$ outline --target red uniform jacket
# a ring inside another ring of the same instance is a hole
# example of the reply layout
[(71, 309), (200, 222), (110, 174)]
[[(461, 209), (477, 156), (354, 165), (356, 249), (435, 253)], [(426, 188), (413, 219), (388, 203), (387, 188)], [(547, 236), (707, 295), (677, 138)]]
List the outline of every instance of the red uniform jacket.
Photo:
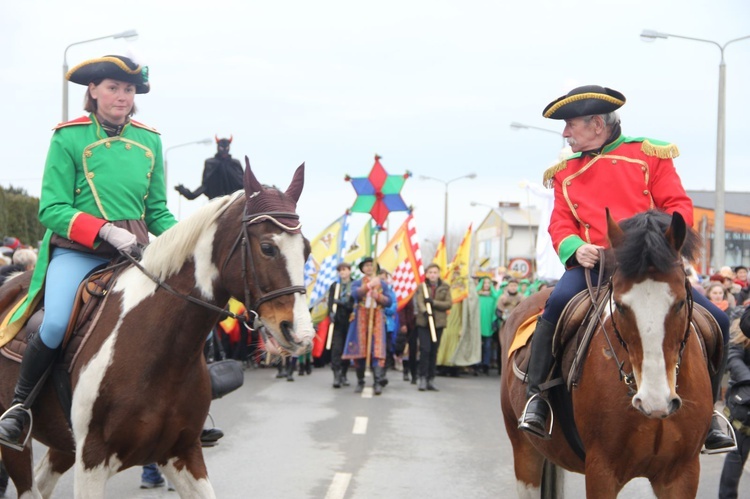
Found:
[(555, 249), (564, 265), (571, 267), (570, 258), (580, 246), (586, 243), (608, 246), (605, 208), (609, 208), (612, 217), (618, 221), (631, 217), (638, 213), (652, 209), (659, 209), (668, 213), (679, 212), (689, 227), (693, 225), (693, 206), (682, 185), (671, 159), (679, 154), (675, 145), (649, 139), (620, 136), (615, 142), (606, 146), (600, 155), (589, 155), (583, 156), (579, 153), (551, 168), (545, 174), (545, 183), (554, 187), (555, 202), (549, 225), (549, 232)]

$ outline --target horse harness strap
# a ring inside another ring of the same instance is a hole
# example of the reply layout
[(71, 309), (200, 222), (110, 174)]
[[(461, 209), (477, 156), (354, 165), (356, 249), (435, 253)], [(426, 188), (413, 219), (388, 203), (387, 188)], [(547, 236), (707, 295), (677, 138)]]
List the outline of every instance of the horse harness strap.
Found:
[[(290, 227), (278, 221), (275, 217), (296, 219), (300, 218), (296, 213), (272, 212), (257, 214), (243, 216), (243, 227), (233, 245), (222, 266), (222, 273), (226, 268), (229, 259), (240, 244), (242, 245), (242, 272), (246, 277), (248, 268), (247, 261), (250, 260), (250, 267), (255, 275), (255, 267), (249, 247), (249, 234), (247, 225), (268, 221), (287, 231), (299, 230), (301, 224)], [(180, 298), (218, 313), (224, 318), (229, 317), (239, 321), (251, 330), (255, 330), (254, 324), (249, 324), (245, 318), (236, 314), (225, 308), (219, 307), (198, 298), (179, 292), (163, 281), (149, 272), (131, 255), (124, 253), (124, 255), (131, 263), (156, 284), (168, 292)], [(257, 309), (262, 303), (284, 295), (298, 293), (306, 294), (306, 289), (302, 286), (289, 286), (263, 294), (251, 307), (250, 287), (248, 281), (244, 278), (245, 307), (257, 317)]]

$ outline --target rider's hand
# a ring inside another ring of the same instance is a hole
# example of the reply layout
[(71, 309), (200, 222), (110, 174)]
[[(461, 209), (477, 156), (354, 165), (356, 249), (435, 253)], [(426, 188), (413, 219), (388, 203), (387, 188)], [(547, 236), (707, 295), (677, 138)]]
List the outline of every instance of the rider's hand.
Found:
[(186, 197), (187, 197), (191, 194), (190, 191), (181, 184), (175, 186), (175, 190), (179, 192), (182, 195)]
[(110, 223), (106, 223), (99, 231), (99, 237), (110, 244), (119, 251), (131, 254), (139, 254), (140, 250), (137, 245), (137, 240), (136, 236), (127, 230), (116, 226)]
[(576, 259), (579, 264), (585, 268), (593, 268), (599, 260), (599, 249), (603, 248), (602, 246), (590, 244), (584, 244), (578, 248), (575, 253)]

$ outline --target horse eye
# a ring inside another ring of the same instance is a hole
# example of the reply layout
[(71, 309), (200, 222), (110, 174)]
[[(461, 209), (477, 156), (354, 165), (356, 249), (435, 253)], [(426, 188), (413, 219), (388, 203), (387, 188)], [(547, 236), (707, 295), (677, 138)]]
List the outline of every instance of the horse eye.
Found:
[(269, 257), (273, 257), (276, 256), (277, 252), (277, 248), (273, 245), (269, 243), (262, 243), (261, 246), (261, 250), (263, 254)]
[(615, 301), (615, 307), (618, 312), (622, 314), (626, 313), (625, 312), (625, 308), (621, 302), (619, 302)]
[(685, 305), (685, 300), (681, 300), (674, 305), (675, 312), (679, 312)]

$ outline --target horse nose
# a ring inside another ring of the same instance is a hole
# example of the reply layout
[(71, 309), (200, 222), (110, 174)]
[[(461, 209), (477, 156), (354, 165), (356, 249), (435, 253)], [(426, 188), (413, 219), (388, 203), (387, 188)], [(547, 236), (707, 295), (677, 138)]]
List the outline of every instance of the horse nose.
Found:
[(681, 408), (682, 404), (681, 398), (678, 396), (676, 396), (670, 400), (669, 405), (669, 413), (670, 415), (675, 413), (676, 412)]

